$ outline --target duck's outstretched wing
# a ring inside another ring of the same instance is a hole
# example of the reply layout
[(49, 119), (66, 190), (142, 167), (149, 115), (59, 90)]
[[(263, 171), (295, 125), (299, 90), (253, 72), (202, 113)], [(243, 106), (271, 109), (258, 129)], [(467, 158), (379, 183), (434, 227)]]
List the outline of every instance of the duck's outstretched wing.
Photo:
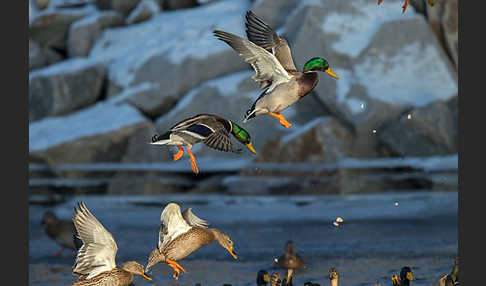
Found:
[(73, 270), (73, 274), (86, 275), (86, 279), (89, 279), (103, 272), (113, 270), (116, 266), (115, 258), (117, 251), (117, 245), (113, 237), (93, 215), (87, 208), (83, 202), (78, 203), (78, 208), (74, 208), (73, 221), (79, 237), (83, 243), (78, 252)]
[(278, 36), (276, 32), (262, 20), (255, 15), (252, 11), (247, 11), (245, 18), (246, 18), (246, 24), (245, 22), (247, 36), (250, 41), (270, 52), (272, 52), (285, 70), (290, 71), (297, 71), (292, 57), (290, 48), (287, 42), (284, 38)]
[(245, 62), (250, 63), (256, 72), (253, 79), (259, 83), (269, 81), (273, 82), (269, 89), (269, 93), (276, 86), (281, 83), (288, 82), (292, 77), (283, 67), (276, 57), (274, 55), (263, 48), (247, 40), (233, 34), (226, 32), (217, 30), (213, 32), (216, 37), (229, 45), (242, 57)]
[(163, 210), (161, 214), (161, 227), (159, 233), (159, 238), (158, 249), (162, 252), (167, 244), (178, 236), (188, 231), (191, 227), (185, 220), (182, 215), (179, 205), (173, 203), (169, 203)]
[(198, 227), (207, 228), (208, 224), (208, 222), (198, 217), (192, 212), (192, 208), (187, 208), (182, 214), (182, 215), (185, 220), (189, 225)]
[(209, 136), (205, 139), (204, 138), (203, 143), (209, 147), (220, 151), (238, 153), (242, 151), (240, 149), (234, 150), (232, 141), (231, 140), (228, 134), (224, 129), (220, 129)]

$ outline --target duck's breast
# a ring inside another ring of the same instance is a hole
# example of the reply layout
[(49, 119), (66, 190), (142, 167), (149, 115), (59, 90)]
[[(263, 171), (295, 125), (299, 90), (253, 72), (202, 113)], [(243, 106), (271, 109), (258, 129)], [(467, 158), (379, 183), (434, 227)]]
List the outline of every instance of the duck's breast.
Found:
[(268, 94), (265, 94), (256, 104), (256, 109), (267, 110), (267, 112), (279, 112), (285, 109), (296, 102), (300, 99), (299, 94), (300, 89), (297, 80), (293, 79), (288, 82), (283, 84), (278, 85), (273, 91)]

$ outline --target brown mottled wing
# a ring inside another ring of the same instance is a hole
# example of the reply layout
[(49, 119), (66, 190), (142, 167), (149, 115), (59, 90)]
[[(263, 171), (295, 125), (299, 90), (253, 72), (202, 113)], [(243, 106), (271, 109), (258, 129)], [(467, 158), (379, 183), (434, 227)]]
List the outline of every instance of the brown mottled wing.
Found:
[(208, 222), (199, 218), (192, 212), (192, 208), (187, 208), (182, 214), (182, 215), (185, 220), (190, 226), (194, 226), (198, 227), (207, 228), (208, 224)]
[(246, 13), (246, 33), (249, 40), (259, 46), (273, 53), (285, 70), (290, 71), (297, 71), (292, 57), (290, 48), (287, 42), (284, 38), (278, 36), (275, 31), (262, 20), (255, 15), (251, 10)]
[(117, 245), (113, 237), (93, 215), (82, 202), (77, 204), (79, 209), (74, 208), (73, 221), (79, 236), (83, 243), (77, 255), (75, 264), (73, 268), (73, 273), (81, 275), (87, 275), (85, 279), (89, 279), (103, 272), (113, 270), (116, 266), (115, 258), (117, 251)]
[(237, 153), (240, 151), (236, 151), (233, 149), (233, 145), (226, 130), (222, 129), (220, 129), (209, 136), (204, 140), (202, 142), (209, 147), (220, 151)]

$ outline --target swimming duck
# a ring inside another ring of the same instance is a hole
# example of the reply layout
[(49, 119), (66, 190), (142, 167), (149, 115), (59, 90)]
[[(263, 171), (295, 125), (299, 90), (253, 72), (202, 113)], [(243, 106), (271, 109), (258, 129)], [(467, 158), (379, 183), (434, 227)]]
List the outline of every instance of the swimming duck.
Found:
[(400, 279), (395, 273), (392, 277), (393, 284), (394, 286), (398, 285), (405, 286), (409, 286), (411, 280), (415, 280), (415, 278), (413, 276), (411, 268), (407, 266), (404, 267), (403, 266), (400, 272)]
[[(51, 239), (55, 240), (57, 244), (59, 244), (61, 248), (53, 255), (60, 256), (66, 247), (71, 250), (76, 251), (81, 247), (82, 243), (76, 236), (76, 229), (72, 221), (73, 220), (64, 220), (60, 219), (51, 211), (46, 211), (43, 215), (41, 225), (45, 232)], [(74, 251), (74, 256), (76, 253)]]
[(282, 282), (280, 274), (279, 274), (275, 272), (271, 274), (270, 281), (270, 285), (273, 286), (281, 286), (282, 284)]
[(269, 276), (267, 271), (263, 270), (259, 270), (257, 274), (257, 276), (256, 280), (257, 286), (266, 286), (269, 282)]
[[(409, 2), (409, 0), (405, 0), (405, 2), (403, 6), (402, 7), (402, 13), (406, 13), (405, 12), (408, 6)], [(383, 1), (384, 0), (378, 0), (378, 5), (380, 5)], [(430, 0), (429, 0), (429, 4), (430, 4)]]
[(177, 146), (178, 152), (173, 157), (174, 160), (179, 160), (182, 156), (184, 152), (183, 146), (187, 146), (187, 153), (189, 154), (191, 162), (191, 168), (196, 175), (199, 171), (194, 156), (191, 151), (192, 146), (197, 143), (202, 142), (209, 147), (218, 150), (226, 152), (241, 152), (241, 150), (234, 150), (233, 145), (228, 134), (232, 134), (237, 140), (243, 144), (252, 152), (256, 155), (256, 152), (252, 145), (251, 138), (248, 132), (232, 121), (213, 114), (199, 114), (195, 116), (184, 120), (171, 127), (167, 132), (160, 136), (156, 134), (152, 138), (152, 144), (159, 145), (172, 145)]
[(287, 241), (284, 248), (285, 252), (284, 255), (280, 256), (277, 260), (276, 262), (281, 268), (288, 269), (292, 269), (301, 268), (305, 266), (305, 264), (303, 260), (296, 252), (295, 246), (292, 240), (288, 240), (290, 241)]
[(260, 88), (264, 90), (246, 113), (243, 122), (262, 114), (268, 114), (278, 119), (281, 125), (288, 128), (292, 125), (283, 116), (280, 112), (298, 101), (314, 89), (318, 82), (318, 76), (317, 71), (322, 71), (327, 73), (336, 78), (339, 78), (331, 69), (327, 60), (323, 58), (313, 58), (306, 62), (303, 68), (303, 72), (297, 71), (293, 61), (288, 43), (285, 39), (277, 35), (275, 31), (253, 13), (253, 12), (249, 11), (246, 14), (246, 32), (249, 40), (244, 39), (236, 35), (226, 32), (218, 30), (213, 31), (214, 35), (219, 39), (225, 42), (230, 46), (242, 57), (245, 62), (250, 63), (256, 73), (252, 78), (258, 83), (260, 83)]
[(215, 240), (224, 248), (236, 259), (238, 258), (235, 251), (233, 242), (229, 236), (216, 228), (208, 228), (208, 222), (199, 218), (193, 213), (191, 208), (186, 209), (182, 214), (179, 206), (175, 203), (169, 203), (163, 210), (161, 216), (161, 225), (158, 246), (150, 252), (146, 268), (146, 273), (154, 265), (160, 262), (166, 262), (174, 271), (173, 278), (178, 280), (180, 272), (185, 273), (185, 271), (176, 261), (186, 257), (201, 247), (214, 241)]
[(439, 282), (439, 286), (455, 286), (459, 285), (458, 277), (459, 273), (459, 259), (460, 258), (456, 257), (455, 264), (450, 274), (443, 275), (438, 281)]
[(79, 237), (83, 243), (78, 252), (73, 270), (73, 274), (79, 275), (78, 279), (72, 286), (111, 286), (115, 285), (120, 286), (125, 286), (130, 284), (133, 280), (134, 273), (140, 275), (149, 281), (153, 280), (145, 274), (143, 266), (135, 261), (131, 261), (125, 262), (120, 268), (116, 264), (115, 259), (117, 251), (117, 245), (113, 237), (87, 208), (84, 203), (80, 202), (78, 208), (74, 208), (73, 221), (78, 233)]
[(332, 286), (338, 286), (339, 274), (336, 268), (335, 267), (331, 267), (329, 271), (329, 277), (331, 285)]

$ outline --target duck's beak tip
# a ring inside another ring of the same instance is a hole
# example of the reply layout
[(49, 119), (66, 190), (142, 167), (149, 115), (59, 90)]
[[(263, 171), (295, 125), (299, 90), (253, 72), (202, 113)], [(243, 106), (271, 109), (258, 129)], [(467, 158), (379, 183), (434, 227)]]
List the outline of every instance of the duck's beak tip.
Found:
[(253, 146), (252, 145), (251, 141), (250, 143), (246, 144), (246, 146), (250, 151), (256, 155), (256, 152)]
[(145, 274), (147, 273), (142, 273), (141, 276), (150, 281), (152, 281), (152, 278), (147, 275)]

